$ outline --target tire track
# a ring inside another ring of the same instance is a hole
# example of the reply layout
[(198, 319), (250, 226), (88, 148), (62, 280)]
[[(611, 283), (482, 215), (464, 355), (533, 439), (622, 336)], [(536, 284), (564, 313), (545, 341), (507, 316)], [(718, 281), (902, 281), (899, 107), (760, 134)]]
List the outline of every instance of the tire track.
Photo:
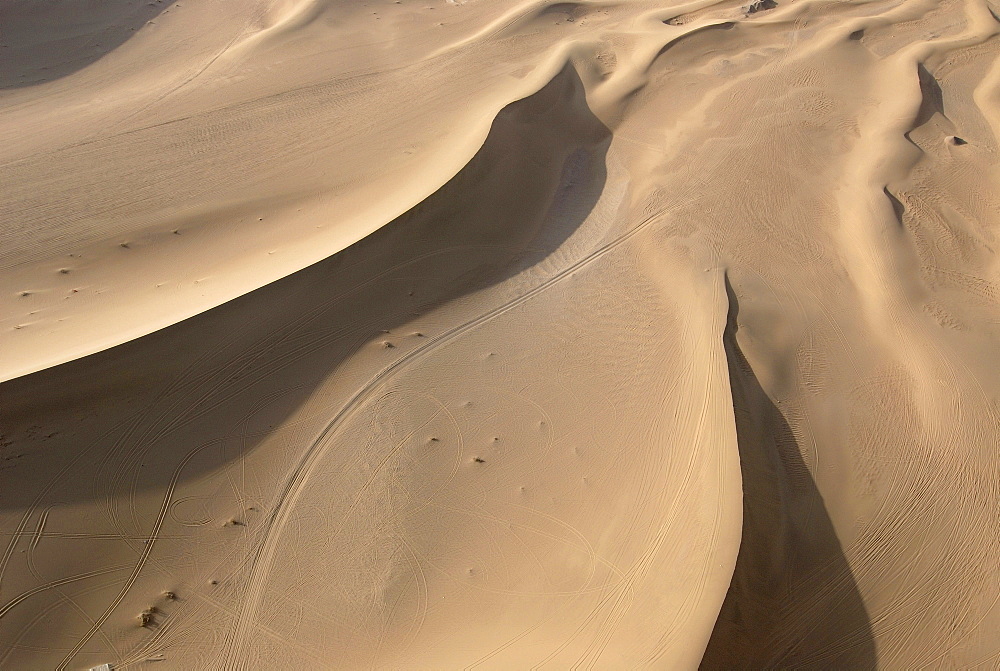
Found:
[(244, 641), (263, 595), (264, 585), (277, 544), (277, 540), (303, 487), (339, 426), (374, 394), (375, 388), (390, 377), (423, 358), (439, 347), (511, 310), (565, 279), (575, 272), (616, 249), (658, 220), (663, 215), (657, 214), (647, 218), (628, 232), (601, 247), (529, 291), (484, 314), (429, 339), (427, 343), (414, 350), (384, 369), (353, 395), (306, 450), (279, 492), (274, 509), (264, 524), (263, 539), (251, 562), (251, 574), (248, 583), (248, 594), (236, 626), (232, 644), (223, 656), (227, 668), (246, 669), (247, 661), (240, 658)]

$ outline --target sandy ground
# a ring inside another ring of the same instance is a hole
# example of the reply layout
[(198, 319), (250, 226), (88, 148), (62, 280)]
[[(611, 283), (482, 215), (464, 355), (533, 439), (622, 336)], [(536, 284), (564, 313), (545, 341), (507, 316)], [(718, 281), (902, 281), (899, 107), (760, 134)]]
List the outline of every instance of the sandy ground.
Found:
[(1000, 240), (1000, 7), (981, 0), (767, 0), (752, 7), (732, 2), (455, 0), (7, 1), (0, 4), (0, 490), (0, 668), (378, 669), (993, 669), (1000, 668)]

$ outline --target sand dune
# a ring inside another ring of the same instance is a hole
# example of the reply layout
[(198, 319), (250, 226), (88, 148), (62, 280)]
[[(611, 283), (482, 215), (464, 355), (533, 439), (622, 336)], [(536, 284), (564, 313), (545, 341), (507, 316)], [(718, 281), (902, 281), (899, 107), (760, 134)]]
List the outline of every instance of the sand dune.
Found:
[(645, 2), (248, 0), (242, 3), (9, 0), (0, 10), (0, 380), (0, 668), (370, 668), (833, 669), (996, 668), (1000, 663), (1000, 520), (1000, 400), (997, 155), (1000, 150), (1000, 9), (980, 0)]

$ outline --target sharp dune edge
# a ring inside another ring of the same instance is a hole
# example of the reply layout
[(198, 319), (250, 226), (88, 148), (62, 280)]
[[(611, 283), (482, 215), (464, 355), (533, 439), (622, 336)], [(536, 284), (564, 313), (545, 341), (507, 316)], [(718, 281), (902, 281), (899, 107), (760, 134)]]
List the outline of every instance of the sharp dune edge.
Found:
[(7, 0), (0, 9), (0, 414), (0, 669), (170, 668), (185, 669), (387, 668), (810, 669), (1000, 668), (1000, 365), (999, 164), (1000, 140), (1000, 8), (983, 0), (614, 2), (250, 0), (241, 3)]

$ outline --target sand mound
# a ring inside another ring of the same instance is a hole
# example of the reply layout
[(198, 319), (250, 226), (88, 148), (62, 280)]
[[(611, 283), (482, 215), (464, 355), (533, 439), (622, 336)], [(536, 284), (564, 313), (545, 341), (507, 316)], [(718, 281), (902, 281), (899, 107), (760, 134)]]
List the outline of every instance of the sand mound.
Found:
[(226, 3), (108, 3), (87, 15), (80, 4), (7, 2), (0, 51), (11, 57), (0, 81), (0, 279), (0, 377), (0, 668), (244, 668), (992, 668), (1000, 661), (996, 505), (1000, 403), (996, 177), (1000, 130), (999, 20), (978, 1), (645, 3), (247, 1), (238, 12)]

